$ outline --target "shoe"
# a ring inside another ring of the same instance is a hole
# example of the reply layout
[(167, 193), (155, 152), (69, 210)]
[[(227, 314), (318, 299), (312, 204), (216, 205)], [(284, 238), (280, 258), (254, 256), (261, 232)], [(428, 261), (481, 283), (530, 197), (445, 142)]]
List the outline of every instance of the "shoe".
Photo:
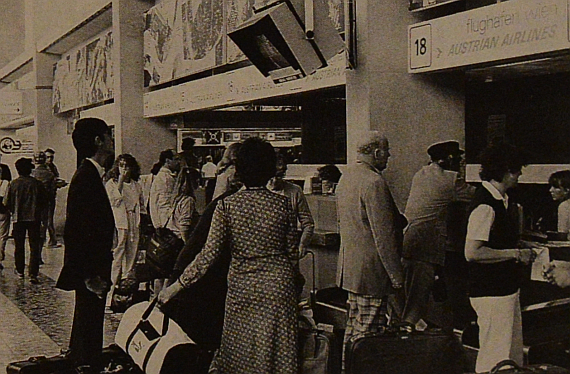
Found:
[(15, 269), (14, 268), (14, 273), (21, 279), (25, 278), (24, 277), (24, 274), (17, 271), (19, 270)]
[(61, 244), (56, 242), (57, 243), (49, 243), (47, 246), (47, 248), (58, 248), (62, 246)]
[(35, 276), (30, 276), (30, 283), (33, 284), (39, 284), (39, 281), (37, 277)]

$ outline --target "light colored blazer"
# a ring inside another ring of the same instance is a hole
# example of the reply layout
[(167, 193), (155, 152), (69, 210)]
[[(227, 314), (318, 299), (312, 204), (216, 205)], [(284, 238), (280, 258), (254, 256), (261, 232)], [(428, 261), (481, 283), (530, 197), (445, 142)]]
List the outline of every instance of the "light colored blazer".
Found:
[(403, 222), (399, 211), (395, 204), (390, 191), (380, 172), (368, 164), (358, 163), (349, 167), (342, 176), (336, 189), (341, 241), (337, 271), (337, 285), (351, 292), (359, 294), (381, 297), (393, 293), (392, 283), (402, 285), (404, 278), (400, 257)]
[(418, 171), (414, 176), (405, 212), (409, 225), (404, 235), (403, 257), (407, 259), (428, 262), (433, 264), (444, 265), (448, 231), (448, 208), (451, 202), (458, 201), (469, 202), (475, 194), (475, 187), (467, 185), (464, 180), (460, 178), (457, 172), (445, 170), (436, 163), (431, 163)]

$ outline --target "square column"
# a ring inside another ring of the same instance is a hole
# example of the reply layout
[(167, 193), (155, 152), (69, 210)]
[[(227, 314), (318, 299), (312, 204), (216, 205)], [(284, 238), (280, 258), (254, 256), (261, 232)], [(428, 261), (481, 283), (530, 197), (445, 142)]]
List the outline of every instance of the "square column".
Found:
[(115, 146), (116, 154), (131, 153), (140, 162), (143, 174), (148, 172), (153, 163), (157, 161), (161, 150), (176, 147), (176, 134), (168, 129), (162, 124), (152, 120), (143, 118), (143, 73), (144, 69), (143, 50), (144, 14), (152, 5), (150, 1), (136, 0), (112, 0), (113, 20), (114, 66), (115, 82), (114, 100), (120, 121), (115, 126)]
[(405, 206), (412, 178), (415, 172), (428, 162), (426, 150), (429, 145), (441, 140), (455, 139), (464, 145), (464, 73), (440, 73), (436, 75), (412, 75), (407, 72), (407, 51), (408, 45), (407, 26), (419, 21), (408, 11), (406, 3), (387, 0), (356, 0), (356, 17), (358, 65), (356, 69), (347, 71), (347, 152), (349, 163), (355, 162), (356, 154), (354, 134), (359, 131), (368, 130), (377, 130), (385, 134), (389, 138), (392, 155), (385, 174), (391, 186), (396, 202), (402, 211)]

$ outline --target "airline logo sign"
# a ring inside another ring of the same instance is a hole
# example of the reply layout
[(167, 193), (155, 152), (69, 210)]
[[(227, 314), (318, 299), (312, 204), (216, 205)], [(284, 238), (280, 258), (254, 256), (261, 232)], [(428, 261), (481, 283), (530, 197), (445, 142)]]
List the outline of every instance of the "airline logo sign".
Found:
[(562, 50), (570, 48), (570, 33), (568, 25), (568, 0), (512, 0), (419, 23), (408, 27), (409, 44), (408, 57), (408, 72), (413, 73), (427, 72), (507, 59), (517, 57)]

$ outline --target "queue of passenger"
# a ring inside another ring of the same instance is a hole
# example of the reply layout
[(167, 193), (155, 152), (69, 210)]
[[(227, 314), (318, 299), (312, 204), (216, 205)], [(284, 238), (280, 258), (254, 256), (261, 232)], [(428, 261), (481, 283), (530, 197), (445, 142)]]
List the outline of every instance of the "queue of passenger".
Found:
[[(298, 305), (304, 281), (298, 266), (309, 246), (315, 225), (302, 188), (285, 180), (286, 160), (267, 142), (256, 137), (229, 145), (213, 176), (212, 157), (201, 167), (190, 140), (185, 140), (183, 153), (164, 150), (148, 175), (142, 175), (136, 158), (129, 154), (119, 155), (107, 173), (102, 165), (108, 165), (113, 149), (109, 127), (101, 120), (88, 118), (79, 120), (71, 137), (79, 155), (84, 158), (70, 184), (64, 236), (65, 252), (64, 265), (56, 287), (75, 292), (75, 310), (70, 349), (78, 364), (95, 365), (101, 344), (103, 316), (121, 279), (132, 276), (140, 250), (139, 240), (153, 230), (168, 229), (185, 243), (169, 276), (155, 279), (151, 288), (161, 307), (200, 345), (216, 351), (211, 368), (221, 373), (298, 373), (299, 361), (297, 354)], [(357, 161), (342, 172), (330, 164), (318, 170), (336, 194), (341, 242), (337, 270), (337, 285), (349, 293), (344, 345), (356, 334), (380, 331), (392, 320), (400, 320), (421, 330), (429, 326), (438, 280), (448, 278), (444, 290), (456, 305), (467, 303), (473, 308), (479, 329), (480, 348), (476, 365), (477, 372), (489, 371), (498, 361), (509, 358), (522, 365), (522, 327), (519, 294), (522, 280), (520, 268), (535, 261), (538, 245), (520, 240), (519, 206), (509, 198), (508, 190), (515, 187), (527, 161), (521, 150), (504, 143), (490, 145), (480, 156), (482, 185), (476, 189), (464, 181), (462, 150), (457, 141), (438, 142), (427, 149), (430, 162), (414, 175), (405, 212), (401, 215), (383, 174), (391, 155), (388, 138), (376, 131), (357, 133)], [(3, 257), (10, 219), (14, 224), (16, 273), (24, 278), (24, 241), (28, 232), (31, 256), (28, 270), (31, 283), (37, 283), (42, 249), (49, 233), (49, 245), (57, 244), (51, 230), (56, 189), (65, 185), (46, 158), (47, 151), (35, 155), (36, 169), (29, 158), (16, 161), (19, 178), (10, 183), (9, 169), (1, 167), (0, 261)], [(559, 231), (569, 232), (570, 171), (553, 173), (549, 181), (552, 198), (558, 202)], [(550, 264), (543, 273), (547, 281), (562, 287), (570, 286), (570, 265)], [(198, 215), (195, 190), (202, 184), (212, 192), (212, 200)], [(447, 316), (440, 316), (444, 327), (452, 326), (458, 312), (452, 308)], [(462, 204), (463, 219), (450, 219), (454, 204)]]

